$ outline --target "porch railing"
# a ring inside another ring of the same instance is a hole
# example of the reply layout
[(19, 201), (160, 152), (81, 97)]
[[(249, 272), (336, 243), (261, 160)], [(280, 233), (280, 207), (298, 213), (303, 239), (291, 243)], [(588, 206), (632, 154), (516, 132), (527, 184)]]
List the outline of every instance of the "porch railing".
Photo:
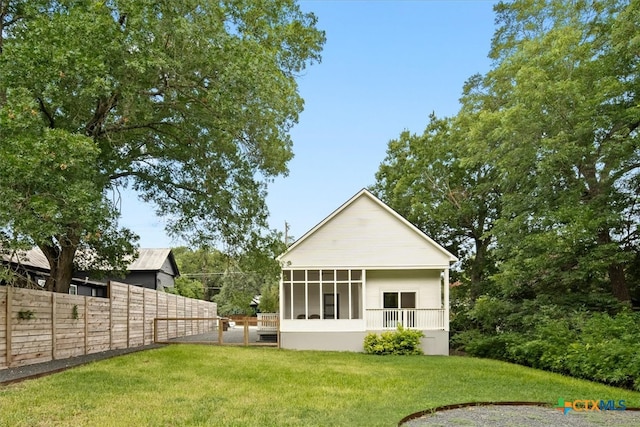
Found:
[(271, 331), (275, 332), (278, 330), (279, 320), (279, 313), (257, 313), (257, 328), (258, 332), (264, 332)]
[(399, 323), (405, 328), (425, 330), (445, 330), (444, 309), (368, 309), (366, 312), (366, 324), (367, 330), (377, 330), (396, 329)]

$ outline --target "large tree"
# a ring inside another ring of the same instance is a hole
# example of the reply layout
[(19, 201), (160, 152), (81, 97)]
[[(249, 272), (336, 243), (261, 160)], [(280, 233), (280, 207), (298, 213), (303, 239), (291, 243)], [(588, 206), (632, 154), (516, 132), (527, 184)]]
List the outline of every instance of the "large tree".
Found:
[(303, 106), (294, 78), (312, 61), (318, 61), (325, 34), (315, 28), (316, 17), (301, 12), (294, 0), (160, 1), (131, 0), (89, 1), (36, 1), (0, 0), (0, 116), (4, 122), (0, 132), (0, 222), (4, 247), (20, 243), (40, 246), (52, 265), (49, 289), (66, 293), (76, 253), (83, 245), (101, 257), (105, 252), (111, 265), (133, 250), (131, 232), (117, 228), (117, 199), (120, 189), (131, 186), (144, 201), (152, 202), (158, 214), (168, 217), (167, 231), (195, 242), (221, 241), (229, 247), (241, 246), (266, 225), (265, 191), (268, 179), (287, 172), (287, 162), (292, 156), (292, 142), (288, 134)]
[(469, 287), (471, 302), (481, 294), (493, 269), (494, 263), (490, 251), (492, 240), (491, 229), (500, 212), (500, 193), (491, 159), (472, 156), (468, 148), (471, 138), (478, 138), (479, 130), (468, 128), (469, 123), (474, 121), (469, 117), (475, 113), (471, 110), (466, 114), (461, 113), (454, 119), (441, 119), (432, 114), (428, 125), (422, 135), (413, 135), (405, 131), (395, 140), (389, 142), (386, 157), (376, 174), (376, 183), (372, 189), (378, 196), (424, 232), (461, 257), (464, 274), (460, 279)]
[(502, 282), (517, 292), (575, 293), (580, 294), (606, 289), (620, 301), (630, 301), (629, 268), (638, 246), (640, 147), (638, 128), (640, 122), (638, 64), (638, 35), (640, 31), (640, 1), (593, 0), (589, 1), (516, 1), (497, 5), (499, 27), (494, 38), (491, 54), (497, 64), (484, 81), (494, 99), (492, 114), (499, 116), (500, 141), (495, 152), (504, 181), (503, 216), (496, 228), (504, 260), (502, 267)]

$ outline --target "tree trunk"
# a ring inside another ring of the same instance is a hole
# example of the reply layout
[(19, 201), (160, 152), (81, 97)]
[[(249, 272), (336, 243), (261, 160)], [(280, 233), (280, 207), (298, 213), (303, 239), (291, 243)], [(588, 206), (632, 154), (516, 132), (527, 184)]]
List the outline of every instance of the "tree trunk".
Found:
[(68, 293), (73, 275), (73, 261), (77, 249), (77, 245), (70, 244), (61, 246), (53, 245), (41, 245), (40, 248), (46, 256), (50, 266), (50, 276), (46, 279), (45, 289), (52, 292), (64, 293)]
[(611, 263), (608, 268), (608, 272), (611, 283), (611, 289), (614, 296), (621, 302), (631, 302), (631, 297), (629, 288), (626, 282), (624, 267), (621, 263)]
[[(626, 281), (624, 265), (618, 262), (612, 262), (608, 267), (608, 273), (613, 296), (621, 302), (630, 302), (631, 300), (630, 290)], [(613, 242), (608, 231), (601, 231), (598, 236), (598, 240), (600, 244), (609, 244)]]
[(485, 276), (484, 271), (487, 251), (490, 240), (488, 239), (475, 239), (475, 256), (471, 264), (470, 281), (470, 297), (473, 305), (482, 292), (482, 282)]

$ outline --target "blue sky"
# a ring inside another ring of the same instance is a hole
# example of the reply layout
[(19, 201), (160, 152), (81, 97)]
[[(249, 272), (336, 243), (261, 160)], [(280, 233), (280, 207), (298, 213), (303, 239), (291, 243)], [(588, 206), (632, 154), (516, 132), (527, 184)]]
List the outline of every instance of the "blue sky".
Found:
[[(304, 0), (299, 2), (303, 11), (316, 13), (319, 28), (326, 31), (327, 40), (323, 50), (322, 62), (309, 67), (298, 80), (300, 93), (305, 101), (305, 109), (291, 133), (295, 156), (289, 164), (289, 176), (277, 178), (270, 186), (267, 201), (270, 212), (270, 227), (283, 231), (285, 220), (290, 226), (290, 234), (297, 239), (361, 189), (374, 183), (376, 170), (384, 159), (388, 142), (405, 130), (420, 134), (427, 124), (429, 114), (434, 112), (439, 116), (452, 116), (460, 109), (458, 101), (465, 81), (475, 73), (486, 73), (492, 64), (487, 57), (494, 28), (493, 1), (476, 0), (462, 1), (348, 1)], [(128, 227), (141, 236), (140, 247), (171, 247), (181, 244), (166, 237), (162, 220), (152, 215), (152, 209), (127, 197), (123, 202), (121, 225)]]

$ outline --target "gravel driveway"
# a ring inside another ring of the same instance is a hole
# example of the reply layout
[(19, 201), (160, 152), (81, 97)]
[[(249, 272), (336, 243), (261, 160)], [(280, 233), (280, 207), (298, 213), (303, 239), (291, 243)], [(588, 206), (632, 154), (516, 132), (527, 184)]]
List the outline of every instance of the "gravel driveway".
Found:
[(488, 427), (514, 427), (518, 426), (529, 427), (604, 427), (615, 426), (636, 427), (640, 426), (640, 411), (635, 410), (590, 412), (570, 412), (565, 415), (560, 411), (551, 407), (535, 406), (512, 406), (492, 405), (488, 406), (471, 406), (455, 409), (440, 411), (400, 424), (404, 427), (441, 426), (471, 427), (475, 426)]

